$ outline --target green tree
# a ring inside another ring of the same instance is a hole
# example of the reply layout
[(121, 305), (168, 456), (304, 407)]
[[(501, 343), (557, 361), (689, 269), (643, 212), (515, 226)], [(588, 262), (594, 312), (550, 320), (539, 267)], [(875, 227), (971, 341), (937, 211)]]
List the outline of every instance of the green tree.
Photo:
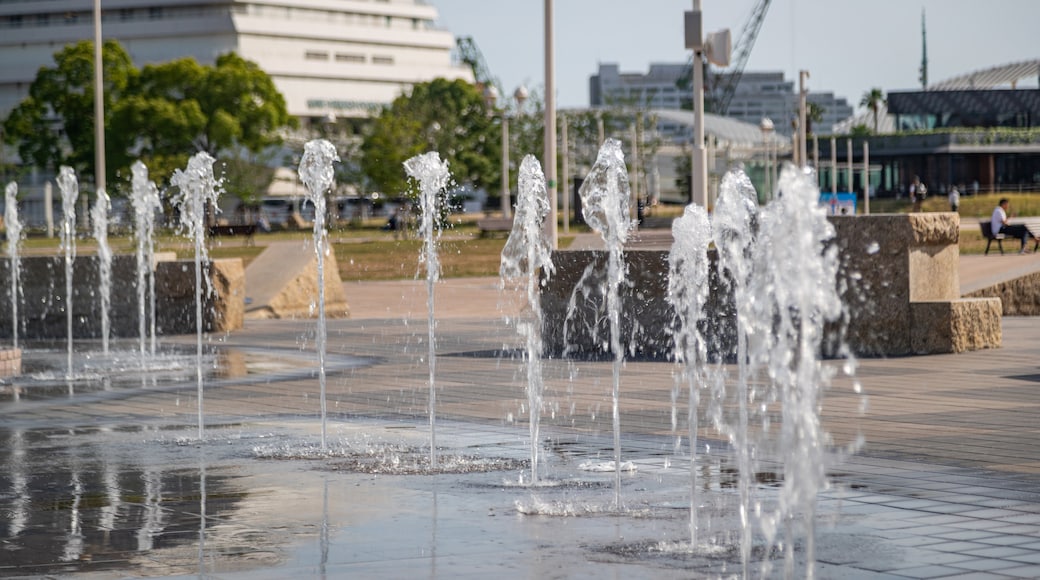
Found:
[[(129, 174), (128, 168), (133, 159), (143, 159), (155, 180), (164, 180), (176, 167), (182, 167), (191, 154), (203, 150), (218, 158), (225, 156), (237, 159), (244, 150), (255, 154), (279, 142), (278, 128), (295, 125), (295, 120), (288, 115), (284, 98), (276, 89), (271, 78), (256, 65), (232, 53), (219, 56), (214, 66), (204, 66), (188, 58), (136, 70), (127, 52), (113, 39), (103, 45), (107, 181), (115, 185), (118, 173)], [(18, 147), (19, 157), (26, 163), (53, 170), (66, 164), (83, 173), (94, 166), (94, 136), (93, 43), (85, 40), (55, 53), (55, 67), (43, 67), (30, 87), (28, 97), (16, 107), (4, 121), (4, 138)]]
[(281, 141), (277, 129), (296, 125), (296, 120), (288, 115), (284, 98), (276, 89), (271, 78), (255, 64), (233, 53), (218, 56), (214, 67), (203, 66), (190, 57), (161, 64), (145, 66), (129, 90), (132, 95), (118, 103), (113, 116), (113, 132), (135, 135), (133, 148), (158, 175), (165, 176), (184, 164), (191, 154), (202, 150), (217, 158), (238, 159), (242, 150), (256, 154)]
[(363, 140), (361, 167), (377, 188), (389, 195), (406, 192), (408, 186), (402, 163), (413, 156), (428, 151), (438, 151), (442, 159), (447, 160), (452, 174), (457, 183), (470, 184), (477, 188), (491, 188), (500, 179), (501, 171), (496, 160), (500, 158), (500, 136), (481, 93), (475, 86), (462, 80), (437, 79), (415, 85), (410, 93), (398, 97), (375, 119)]
[[(28, 97), (13, 109), (4, 122), (4, 137), (8, 143), (15, 144), (22, 161), (55, 171), (60, 165), (68, 165), (82, 173), (94, 168), (95, 158), (94, 125), (94, 53), (92, 41), (81, 41), (56, 53), (54, 67), (42, 67), (30, 87)], [(102, 47), (102, 58), (106, 120), (110, 118), (115, 103), (122, 98), (137, 74), (129, 56), (118, 42), (109, 39)], [(106, 135), (107, 180), (111, 181), (118, 168), (128, 166), (127, 147), (120, 135)]]
[(879, 130), (879, 115), (881, 108), (887, 103), (880, 88), (874, 87), (864, 93), (859, 104), (864, 107), (870, 110), (873, 116), (873, 130), (876, 135)]

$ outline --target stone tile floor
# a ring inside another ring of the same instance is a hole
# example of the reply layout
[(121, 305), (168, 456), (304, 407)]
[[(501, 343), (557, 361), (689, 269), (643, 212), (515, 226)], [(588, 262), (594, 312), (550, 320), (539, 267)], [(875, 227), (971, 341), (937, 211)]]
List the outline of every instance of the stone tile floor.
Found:
[[(344, 455), (303, 458), (319, 438), (319, 397), (313, 362), (312, 321), (257, 321), (229, 336), (211, 337), (210, 345), (222, 353), (205, 390), (206, 441), (195, 441), (197, 406), (193, 376), (154, 380), (132, 375), (125, 381), (23, 388), (16, 399), (11, 384), (0, 390), (0, 577), (173, 577), (486, 577), (490, 575), (574, 578), (613, 576), (676, 578), (741, 576), (732, 455), (720, 434), (704, 427), (698, 441), (698, 551), (688, 552), (691, 487), (687, 450), (676, 450), (672, 398), (675, 366), (630, 360), (622, 370), (623, 457), (638, 468), (622, 478), (623, 513), (613, 509), (613, 474), (582, 470), (581, 462), (611, 459), (610, 362), (545, 361), (547, 414), (542, 425), (544, 475), (554, 485), (523, 486), (528, 435), (522, 366), (516, 356), (516, 334), (495, 316), (460, 316), (450, 297), (444, 300), (453, 313), (437, 325), (438, 442), (446, 456), (473, 454), (511, 461), (503, 470), (427, 475), (400, 475), (352, 471), (349, 464), (359, 458), (422, 463), (417, 449), (428, 443), (426, 329), (423, 319), (359, 318), (329, 322), (329, 445)], [(822, 578), (1040, 578), (1040, 356), (1040, 324), (1032, 318), (1005, 318), (1002, 349), (941, 356), (860, 360), (855, 379), (839, 376), (822, 397), (822, 421), (837, 451), (827, 457), (830, 486), (819, 494), (814, 521), (815, 573)], [(785, 560), (755, 530), (749, 577), (784, 577)], [(765, 458), (759, 463), (755, 496), (767, 515), (779, 500), (780, 467)], [(791, 563), (795, 578), (806, 575), (810, 536), (794, 528)], [(865, 444), (849, 457), (836, 452), (861, 437)], [(191, 351), (192, 336), (163, 341)], [(289, 461), (266, 458), (272, 449), (294, 455)]]

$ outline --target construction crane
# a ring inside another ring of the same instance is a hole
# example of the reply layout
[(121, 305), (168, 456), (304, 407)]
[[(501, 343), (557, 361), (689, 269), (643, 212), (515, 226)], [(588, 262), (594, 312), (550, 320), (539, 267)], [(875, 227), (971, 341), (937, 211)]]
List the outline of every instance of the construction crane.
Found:
[(474, 75), (474, 79), (479, 88), (483, 91), (488, 87), (494, 87), (498, 94), (502, 94), (498, 79), (492, 76), (480, 50), (471, 36), (461, 36), (456, 39), (456, 44), (458, 59), (470, 67)]
[[(739, 83), (769, 7), (772, 0), (757, 0), (742, 30), (733, 50), (732, 67), (724, 71), (716, 71), (708, 78), (712, 79), (711, 87), (710, 109), (714, 114), (725, 115)], [(691, 56), (688, 65), (689, 72), (683, 75), (678, 83), (681, 87), (689, 89), (692, 76), (693, 57)]]

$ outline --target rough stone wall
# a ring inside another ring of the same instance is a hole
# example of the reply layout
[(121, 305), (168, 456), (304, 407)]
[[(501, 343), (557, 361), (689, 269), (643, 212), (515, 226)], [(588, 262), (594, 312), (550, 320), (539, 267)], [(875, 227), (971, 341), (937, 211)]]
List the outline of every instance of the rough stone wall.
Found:
[[(959, 298), (958, 252), (959, 220), (956, 213), (923, 213), (906, 215), (844, 216), (831, 218), (841, 259), (838, 286), (848, 310), (848, 319), (829, 325), (823, 347), (824, 355), (839, 355), (842, 339), (856, 355), (883, 356), (948, 352), (997, 347), (1000, 343), (1000, 306), (996, 300), (972, 301)], [(546, 315), (542, 332), (550, 356), (604, 354), (608, 349), (609, 337), (603, 296), (598, 293), (606, 269), (604, 252), (555, 252), (553, 258), (557, 273), (542, 288), (542, 306)], [(626, 251), (630, 284), (622, 291), (622, 335), (629, 354), (664, 359), (671, 355), (673, 315), (667, 300), (668, 251)], [(712, 260), (708, 322), (704, 329), (713, 355), (732, 355), (735, 333), (732, 297), (719, 278)]]
[(1007, 316), (1040, 316), (1040, 273), (1034, 273), (1014, 280), (1001, 283), (991, 287), (970, 293), (967, 297), (978, 298), (987, 297), (999, 299), (1002, 305), (1002, 315)]
[[(19, 299), (19, 336), (34, 340), (65, 339), (67, 334), (64, 257), (26, 257), (22, 259), (20, 280), (22, 289)], [(159, 261), (156, 268), (157, 310), (157, 332), (161, 334), (195, 333), (194, 264), (190, 261)], [(243, 322), (244, 300), (244, 272), (240, 259), (213, 261), (212, 270), (216, 298), (208, 300), (204, 306), (204, 325), (207, 332), (221, 332), (240, 328)], [(73, 339), (95, 339), (101, 337), (98, 259), (94, 256), (80, 256), (73, 262)], [(111, 337), (137, 337), (139, 333), (136, 282), (136, 260), (134, 256), (113, 255), (110, 318)], [(5, 298), (0, 309), (0, 338), (11, 338), (12, 332), (10, 298), (10, 262), (3, 259), (0, 263), (0, 281), (4, 286), (0, 292)]]

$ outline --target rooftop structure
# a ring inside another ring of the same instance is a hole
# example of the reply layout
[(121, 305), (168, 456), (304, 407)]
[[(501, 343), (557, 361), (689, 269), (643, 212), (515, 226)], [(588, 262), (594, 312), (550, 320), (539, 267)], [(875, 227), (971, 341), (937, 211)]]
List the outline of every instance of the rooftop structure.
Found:
[[(406, 87), (438, 77), (472, 79), (470, 68), (452, 64), (453, 35), (436, 27), (437, 9), (421, 0), (252, 0), (106, 0), (102, 8), (103, 37), (120, 40), (137, 66), (191, 56), (204, 64), (212, 64), (218, 55), (232, 51), (256, 63), (272, 77), (278, 90), (285, 96), (289, 113), (303, 119), (323, 119), (333, 116), (360, 117), (393, 100)], [(90, 3), (77, 0), (47, 0), (31, 2), (0, 2), (0, 115), (4, 115), (25, 97), (39, 67), (53, 64), (53, 54), (69, 43), (93, 39), (93, 18)]]

